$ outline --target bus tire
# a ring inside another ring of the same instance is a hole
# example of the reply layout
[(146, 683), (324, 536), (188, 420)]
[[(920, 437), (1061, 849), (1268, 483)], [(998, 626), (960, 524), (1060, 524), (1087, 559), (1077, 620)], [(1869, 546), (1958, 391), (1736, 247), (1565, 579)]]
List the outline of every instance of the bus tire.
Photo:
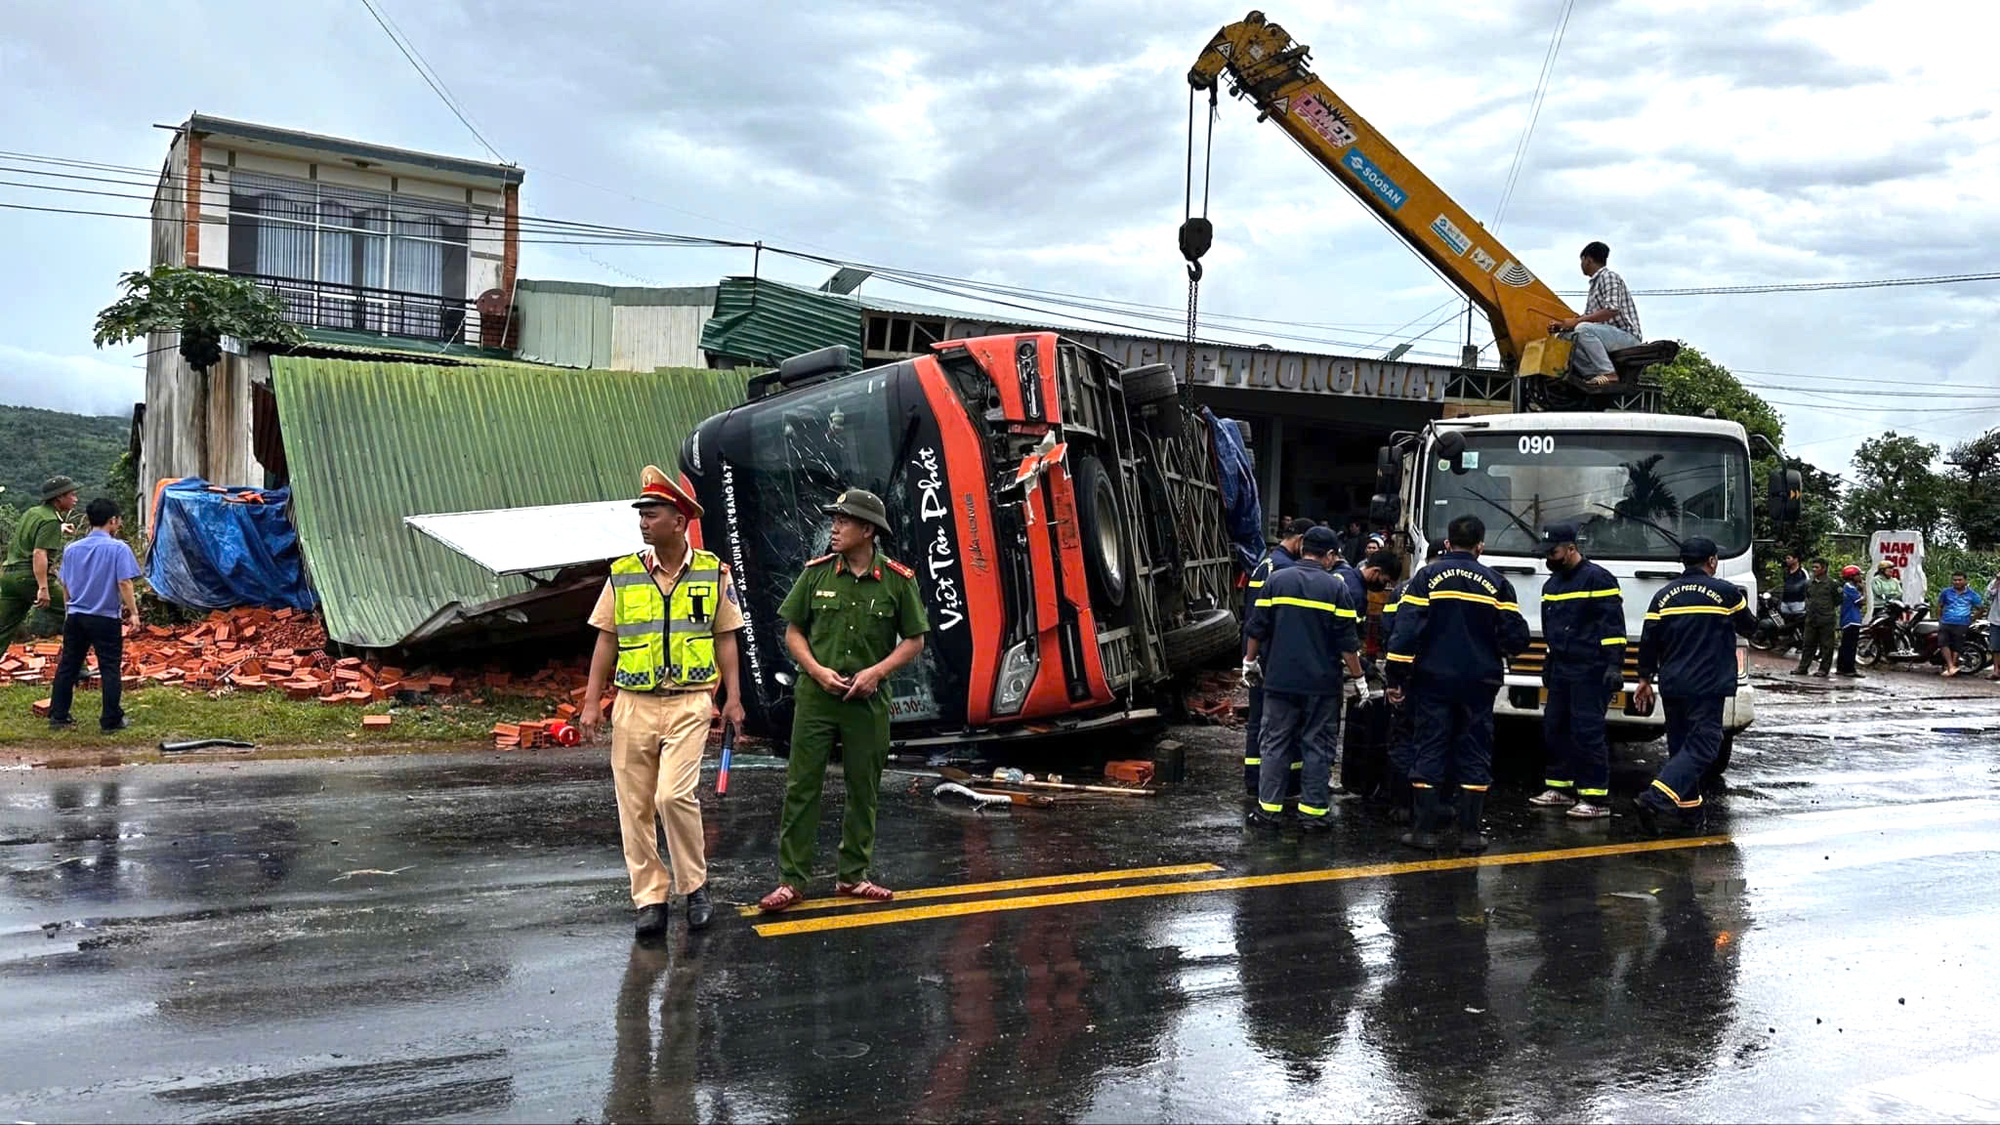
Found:
[(1177, 675), (1188, 673), (1207, 666), (1226, 655), (1233, 656), (1239, 653), (1242, 644), (1240, 626), (1234, 613), (1226, 609), (1215, 609), (1207, 612), (1188, 625), (1167, 631), (1162, 638), (1165, 658), (1170, 671)]
[(1094, 456), (1085, 455), (1078, 458), (1075, 465), (1074, 494), (1087, 570), (1092, 589), (1105, 607), (1118, 608), (1125, 603), (1128, 585), (1123, 519), (1114, 490), (1101, 462)]
[(1178, 387), (1173, 368), (1164, 364), (1154, 364), (1127, 370), (1120, 376), (1128, 409), (1174, 400), (1178, 395)]

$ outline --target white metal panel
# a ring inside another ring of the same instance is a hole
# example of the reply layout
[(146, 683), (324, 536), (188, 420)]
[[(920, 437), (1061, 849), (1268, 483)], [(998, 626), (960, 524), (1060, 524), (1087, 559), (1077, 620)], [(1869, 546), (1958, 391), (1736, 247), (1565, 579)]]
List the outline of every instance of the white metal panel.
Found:
[(636, 512), (629, 500), (495, 510), (404, 516), (404, 522), (498, 575), (517, 575), (597, 562), (644, 550)]
[(652, 371), (662, 367), (706, 367), (706, 359), (700, 347), (701, 329), (713, 312), (713, 307), (705, 305), (617, 305), (612, 308), (610, 365), (613, 370)]

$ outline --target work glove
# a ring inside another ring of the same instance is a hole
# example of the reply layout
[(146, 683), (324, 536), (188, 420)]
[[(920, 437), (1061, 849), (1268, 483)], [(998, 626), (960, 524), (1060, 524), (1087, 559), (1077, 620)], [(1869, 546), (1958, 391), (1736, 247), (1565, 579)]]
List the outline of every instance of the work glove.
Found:
[(1262, 684), (1264, 676), (1261, 662), (1254, 660), (1245, 660), (1242, 665), (1241, 674), (1241, 682), (1245, 688), (1256, 688)]
[(1350, 704), (1360, 702), (1364, 697), (1364, 685), (1362, 680), (1349, 678), (1343, 681), (1343, 695), (1344, 701)]
[(1378, 695), (1365, 680), (1357, 681), (1356, 703), (1366, 708)]

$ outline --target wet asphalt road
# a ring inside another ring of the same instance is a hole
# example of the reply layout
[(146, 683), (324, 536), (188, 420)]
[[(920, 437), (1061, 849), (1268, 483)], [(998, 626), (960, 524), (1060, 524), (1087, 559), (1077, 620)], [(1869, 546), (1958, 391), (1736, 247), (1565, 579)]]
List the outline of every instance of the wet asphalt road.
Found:
[[(1523, 811), (1521, 786), (1498, 789), (1489, 810), (1497, 852), (1485, 865), (1413, 869), (1377, 810), (1348, 802), (1331, 841), (1245, 835), (1230, 731), (1190, 730), (1190, 781), (1165, 797), (980, 815), (937, 805), (907, 773), (886, 779), (878, 876), (902, 890), (1169, 866), (1194, 870), (901, 900), (885, 924), (811, 929), (876, 909), (794, 912), (805, 931), (765, 937), (727, 907), (707, 934), (633, 945), (608, 777), (597, 754), (272, 762), (0, 774), (0, 1117), (22, 1120), (713, 1119), (1135, 1120), (1516, 1119), (2000, 1119), (2000, 885), (2000, 695), (1981, 683), (1888, 694), (1901, 681), (1881, 676), (1856, 690), (1776, 680), (1713, 813), (1707, 847), (1544, 855), (1635, 840), (1631, 817), (1581, 827)], [(713, 886), (722, 900), (751, 901), (771, 884), (779, 768), (741, 760), (721, 809), (705, 779)], [(1614, 784), (1628, 798), (1648, 774), (1629, 758)]]

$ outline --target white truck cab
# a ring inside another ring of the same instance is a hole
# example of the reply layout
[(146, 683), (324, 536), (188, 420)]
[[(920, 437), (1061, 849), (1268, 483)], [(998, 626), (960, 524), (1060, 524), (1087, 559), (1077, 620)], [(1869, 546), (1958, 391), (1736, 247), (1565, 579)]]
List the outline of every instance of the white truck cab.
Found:
[[(1718, 577), (1742, 587), (1752, 607), (1758, 603), (1752, 562), (1753, 504), (1749, 438), (1742, 426), (1729, 421), (1650, 414), (1520, 413), (1438, 421), (1417, 434), (1404, 434), (1384, 450), (1377, 520), (1393, 513), (1395, 529), (1408, 536), (1414, 559), (1422, 559), (1426, 543), (1442, 541), (1449, 521), (1461, 515), (1478, 515), (1486, 527), (1483, 561), (1511, 582), (1535, 639), (1530, 651), (1510, 661), (1494, 710), (1501, 716), (1539, 719), (1543, 705), (1540, 591), (1548, 572), (1537, 550), (1542, 528), (1559, 521), (1577, 524), (1581, 551), (1616, 576), (1622, 588), (1627, 630), (1624, 682), (1606, 714), (1613, 738), (1642, 739), (1658, 736), (1665, 722), (1659, 707), (1642, 716), (1632, 707), (1643, 618), (1655, 593), (1683, 572), (1678, 550), (1681, 540), (1702, 535), (1718, 544)], [(1738, 693), (1723, 712), (1727, 737), (1751, 725), (1756, 713), (1747, 673), (1747, 645), (1738, 639)]]

